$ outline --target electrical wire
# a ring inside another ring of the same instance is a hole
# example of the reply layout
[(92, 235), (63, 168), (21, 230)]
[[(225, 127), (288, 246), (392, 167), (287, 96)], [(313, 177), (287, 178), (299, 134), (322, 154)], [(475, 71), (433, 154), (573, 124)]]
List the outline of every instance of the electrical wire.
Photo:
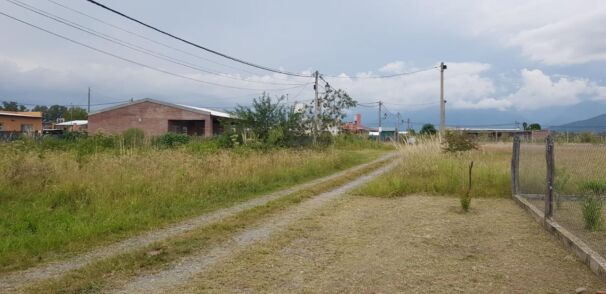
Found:
[(310, 75), (306, 75), (284, 71), (257, 64), (238, 58), (217, 51), (195, 43), (182, 38), (155, 27), (119, 11), (111, 8), (103, 4), (93, 0), (86, 0), (86, 1), (104, 9), (125, 18), (130, 20), (155, 31), (187, 44), (211, 53), (231, 60), (240, 63), (253, 67), (264, 70), (285, 75), (295, 76), (302, 77), (313, 77)]
[(239, 68), (207, 58), (200, 56), (170, 45), (163, 42), (158, 41), (143, 35), (123, 28), (86, 13), (63, 4), (53, 0), (47, 0), (49, 2), (68, 10), (96, 21), (103, 24), (126, 33), (167, 48), (171, 49), (190, 56), (212, 63), (218, 65), (233, 69), (239, 71), (243, 71), (252, 74), (258, 74), (254, 72), (246, 69)]
[[(44, 32), (73, 43), (90, 49), (99, 53), (113, 57), (117, 59), (149, 69), (155, 71), (159, 72), (176, 77), (190, 80), (195, 82), (222, 87), (235, 89), (242, 90), (262, 90), (257, 88), (250, 88), (233, 86), (227, 85), (206, 81), (176, 73), (171, 72), (163, 69), (152, 66), (120, 56), (84, 43), (75, 40), (60, 34), (51, 31), (43, 28), (0, 11), (0, 15), (2, 15), (13, 20), (21, 23)], [(285, 90), (297, 88), (300, 86), (296, 86), (294, 87), (279, 89), (271, 89), (274, 90)]]
[(402, 76), (410, 75), (435, 69), (440, 67), (436, 66), (432, 66), (434, 67), (422, 69), (420, 70), (402, 73), (396, 74), (377, 76), (353, 76), (331, 75), (322, 75), (329, 78), (355, 79), (380, 79), (397, 77)]
[(303, 85), (300, 83), (279, 83), (248, 80), (237, 77), (226, 75), (226, 73), (216, 72), (204, 69), (196, 65), (183, 60), (171, 57), (156, 51), (151, 50), (103, 33), (97, 31), (68, 20), (32, 6), (17, 0), (6, 0), (6, 1), (25, 9), (58, 22), (97, 37), (113, 43), (150, 56), (198, 71), (226, 78), (252, 83), (279, 85)]

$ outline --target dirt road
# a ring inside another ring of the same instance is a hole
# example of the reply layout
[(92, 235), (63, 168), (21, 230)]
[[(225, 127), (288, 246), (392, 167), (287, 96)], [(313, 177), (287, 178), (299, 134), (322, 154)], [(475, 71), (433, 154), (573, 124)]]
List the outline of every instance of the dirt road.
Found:
[(414, 196), (391, 199), (383, 199), (349, 196), (325, 207), (304, 221), (292, 226), (287, 232), (274, 237), (270, 241), (251, 247), (178, 288), (176, 292), (232, 292), (313, 293), (317, 292), (392, 293), (573, 293), (577, 288), (606, 289), (606, 285), (553, 239), (521, 209), (508, 199), (474, 199), (472, 212), (464, 214), (459, 211), (457, 198), (429, 196)]

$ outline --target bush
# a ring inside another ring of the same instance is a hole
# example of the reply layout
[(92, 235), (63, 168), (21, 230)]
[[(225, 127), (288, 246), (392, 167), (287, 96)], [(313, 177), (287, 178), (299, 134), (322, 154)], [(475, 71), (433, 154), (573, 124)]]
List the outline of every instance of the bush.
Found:
[(128, 129), (122, 133), (122, 138), (124, 142), (124, 146), (127, 147), (138, 147), (143, 146), (145, 137), (145, 132), (141, 129), (135, 128), (131, 128), (129, 129)]
[(173, 148), (175, 147), (184, 145), (190, 142), (191, 138), (187, 135), (183, 134), (171, 133), (170, 132), (163, 135), (154, 138), (153, 142), (154, 146), (155, 146), (159, 148)]
[(469, 137), (466, 133), (462, 132), (453, 131), (449, 131), (445, 133), (442, 150), (443, 149), (444, 152), (448, 152), (452, 153), (469, 151), (478, 149), (478, 144)]
[(585, 182), (581, 186), (582, 190), (585, 191), (584, 201), (582, 208), (582, 213), (585, 224), (585, 229), (592, 231), (601, 230), (603, 222), (602, 213), (602, 207), (603, 205), (602, 198), (606, 193), (606, 181), (595, 180)]

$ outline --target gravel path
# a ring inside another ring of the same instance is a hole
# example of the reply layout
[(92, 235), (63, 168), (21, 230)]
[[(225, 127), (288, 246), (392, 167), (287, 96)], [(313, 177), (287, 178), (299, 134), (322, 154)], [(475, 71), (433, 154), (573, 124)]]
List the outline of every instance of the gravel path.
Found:
[(270, 218), (259, 225), (236, 236), (227, 242), (218, 245), (205, 252), (186, 257), (167, 269), (152, 274), (140, 276), (122, 286), (118, 289), (111, 289), (110, 293), (159, 293), (166, 292), (187, 282), (192, 278), (206, 270), (220, 261), (224, 260), (251, 245), (268, 239), (270, 235), (285, 229), (296, 221), (301, 219), (310, 214), (330, 201), (342, 196), (348, 191), (367, 183), (376, 177), (395, 167), (398, 161), (392, 161), (391, 163), (331, 191), (321, 194), (290, 208), (276, 216)]
[(59, 277), (67, 272), (81, 268), (93, 262), (139, 249), (158, 241), (164, 240), (195, 229), (215, 223), (248, 209), (263, 205), (269, 202), (304, 189), (335, 179), (348, 173), (356, 171), (375, 163), (395, 157), (396, 153), (389, 153), (369, 163), (364, 164), (321, 178), (283, 190), (259, 197), (197, 217), (160, 229), (151, 231), (107, 246), (97, 248), (89, 252), (64, 260), (48, 263), (21, 271), (0, 275), (0, 292), (7, 292), (41, 280)]
[(393, 198), (377, 198), (349, 196), (332, 202), (305, 219), (296, 223), (283, 233), (275, 235), (267, 242), (256, 244), (174, 289), (172, 293), (575, 293), (576, 289), (586, 288), (588, 293), (606, 289), (606, 285), (582, 263), (576, 260), (574, 253), (568, 252), (530, 216), (510, 199), (472, 199), (472, 211), (462, 214), (458, 197), (412, 196)]

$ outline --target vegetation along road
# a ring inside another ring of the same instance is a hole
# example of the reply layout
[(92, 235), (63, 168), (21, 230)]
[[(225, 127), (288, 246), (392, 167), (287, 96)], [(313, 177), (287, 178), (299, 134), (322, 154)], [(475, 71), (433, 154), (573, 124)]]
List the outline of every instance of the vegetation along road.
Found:
[[(1, 278), (2, 292), (42, 293), (126, 293), (323, 292), (434, 292), (446, 289), (456, 292), (546, 293), (568, 293), (580, 288), (594, 290), (606, 288), (606, 284), (563, 248), (508, 197), (508, 177), (509, 145), (484, 145), (478, 150), (456, 155), (440, 152), (440, 144), (429, 142), (387, 153), (371, 162), (285, 189), (259, 196), (106, 245), (17, 271), (6, 271)], [(462, 211), (457, 196), (464, 193), (465, 169), (469, 160), (477, 161), (471, 207), (468, 212)]]

